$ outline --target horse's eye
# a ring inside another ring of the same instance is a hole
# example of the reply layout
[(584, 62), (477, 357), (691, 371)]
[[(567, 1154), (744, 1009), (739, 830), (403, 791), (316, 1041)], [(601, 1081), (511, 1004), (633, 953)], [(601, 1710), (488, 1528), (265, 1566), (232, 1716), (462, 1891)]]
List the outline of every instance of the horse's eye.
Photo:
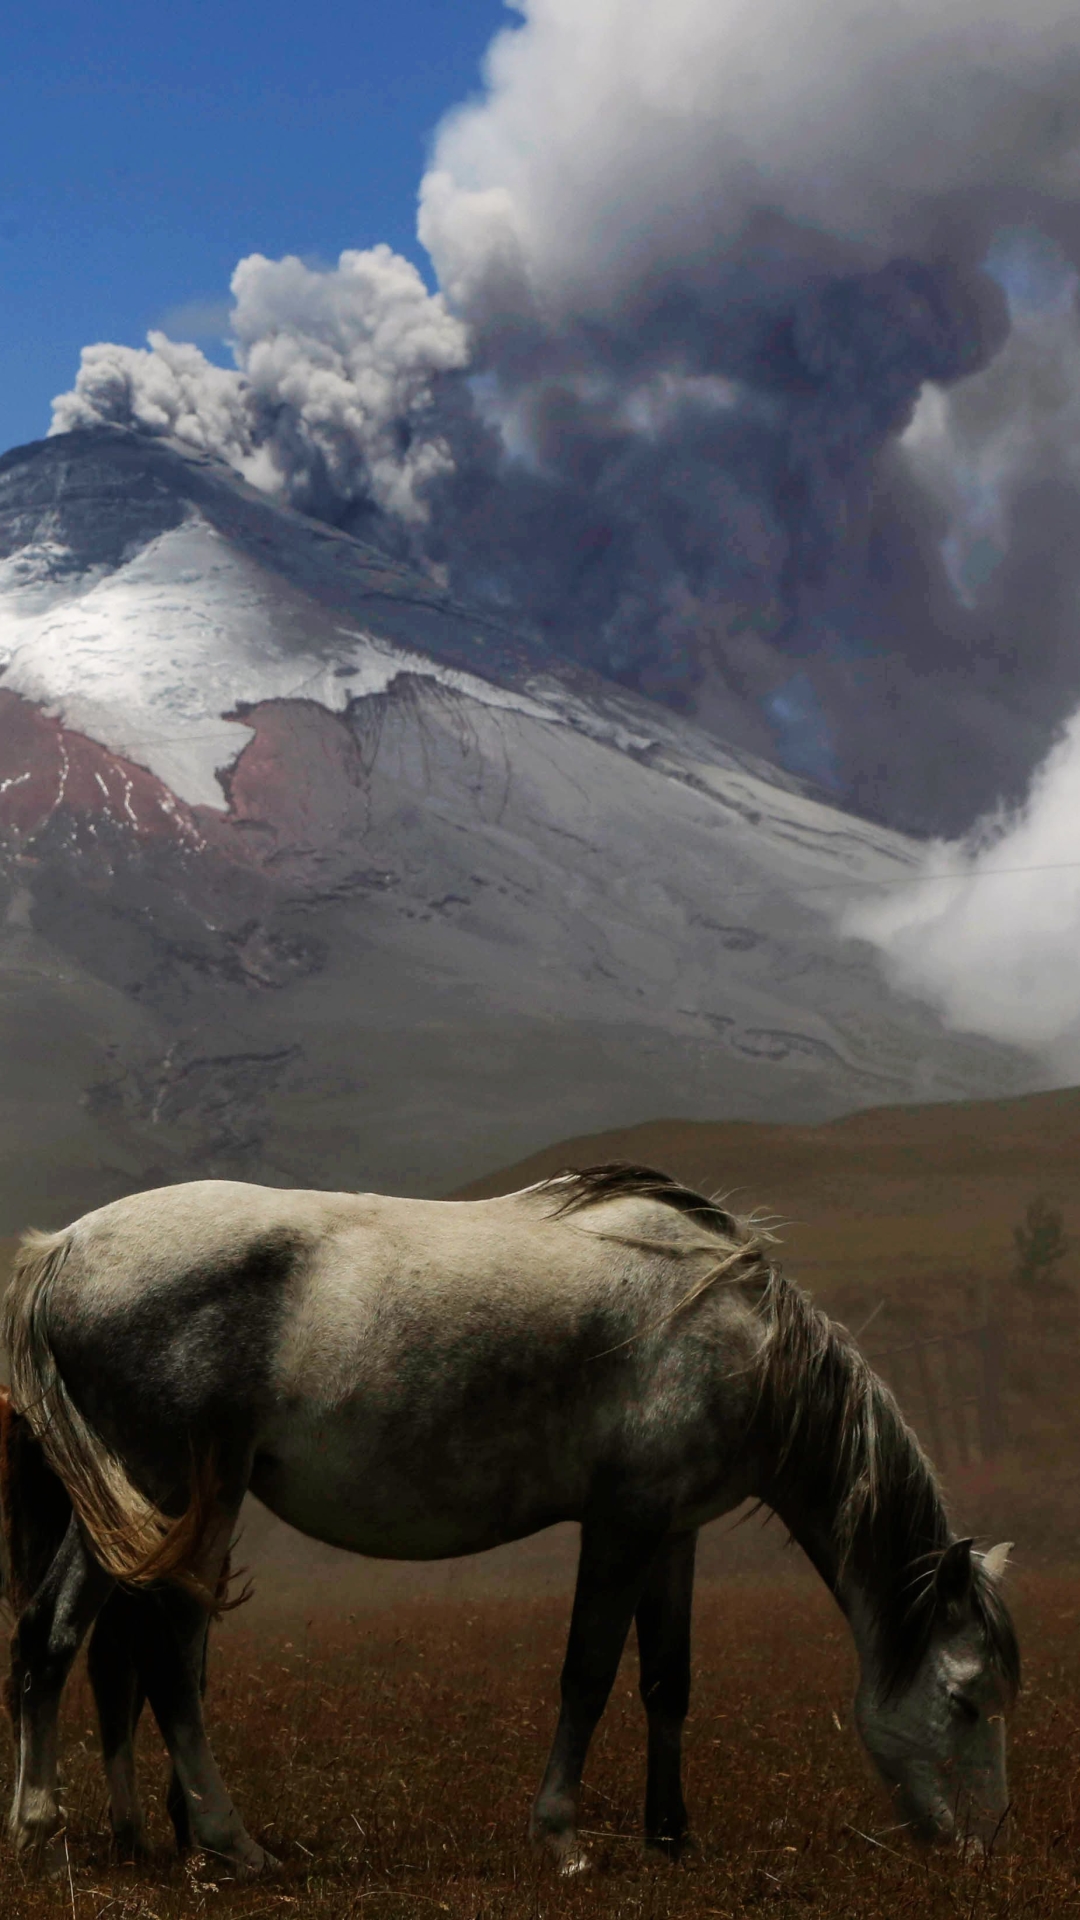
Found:
[(980, 1710), (977, 1704), (967, 1697), (960, 1693), (951, 1693), (950, 1702), (953, 1711), (957, 1718), (967, 1724), (974, 1724), (980, 1718)]

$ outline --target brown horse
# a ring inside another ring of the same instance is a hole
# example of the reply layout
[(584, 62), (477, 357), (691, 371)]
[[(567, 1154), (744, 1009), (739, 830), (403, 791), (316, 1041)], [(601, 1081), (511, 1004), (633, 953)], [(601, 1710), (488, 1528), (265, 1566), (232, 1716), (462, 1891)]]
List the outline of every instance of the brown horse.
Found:
[[(110, 1816), (115, 1845), (122, 1858), (135, 1858), (145, 1850), (144, 1825), (135, 1787), (133, 1738), (147, 1697), (160, 1723), (167, 1724), (177, 1653), (167, 1605), (159, 1592), (115, 1589), (95, 1621), (88, 1649), (88, 1669), (96, 1706), (110, 1798)], [(49, 1467), (28, 1419), (16, 1411), (7, 1388), (0, 1384), (0, 1593), (17, 1623), (43, 1581), (73, 1522), (72, 1505), (60, 1480)], [(18, 1661), (17, 1631), (12, 1640), (12, 1664), (4, 1686), (4, 1700), (12, 1725), (17, 1758), (21, 1750), (22, 1691), (13, 1678)], [(181, 1851), (192, 1845), (186, 1802), (174, 1772), (168, 1789), (167, 1804)]]

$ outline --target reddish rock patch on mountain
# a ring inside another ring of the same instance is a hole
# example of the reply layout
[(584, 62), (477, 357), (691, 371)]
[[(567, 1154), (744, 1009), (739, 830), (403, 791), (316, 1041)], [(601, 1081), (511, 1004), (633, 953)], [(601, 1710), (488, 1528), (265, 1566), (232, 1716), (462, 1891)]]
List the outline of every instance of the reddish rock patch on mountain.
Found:
[(223, 779), (222, 809), (186, 805), (153, 773), (72, 729), (22, 697), (0, 690), (0, 837), (19, 852), (28, 853), (46, 829), (67, 839), (83, 855), (91, 857), (106, 836), (113, 850), (119, 838), (223, 858), (285, 878), (305, 891), (327, 855), (345, 839), (354, 843), (364, 828), (366, 782), (360, 747), (346, 720), (309, 701), (268, 701), (236, 717), (254, 732)]
[(23, 850), (53, 822), (66, 828), (77, 841), (89, 841), (99, 823), (188, 848), (201, 847), (203, 839), (190, 810), (153, 774), (96, 743), (17, 695), (0, 690), (0, 832)]

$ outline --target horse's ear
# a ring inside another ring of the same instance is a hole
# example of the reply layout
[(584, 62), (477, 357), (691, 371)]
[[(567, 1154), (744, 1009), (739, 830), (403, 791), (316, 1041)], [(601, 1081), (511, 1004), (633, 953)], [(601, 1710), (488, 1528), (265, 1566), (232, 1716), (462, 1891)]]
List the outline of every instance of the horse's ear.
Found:
[(934, 1594), (938, 1609), (943, 1612), (960, 1611), (970, 1598), (973, 1583), (972, 1538), (952, 1541), (942, 1552), (934, 1577)]
[(1001, 1542), (988, 1550), (981, 1556), (982, 1568), (989, 1579), (996, 1583), (1001, 1583), (1008, 1569), (1013, 1542)]

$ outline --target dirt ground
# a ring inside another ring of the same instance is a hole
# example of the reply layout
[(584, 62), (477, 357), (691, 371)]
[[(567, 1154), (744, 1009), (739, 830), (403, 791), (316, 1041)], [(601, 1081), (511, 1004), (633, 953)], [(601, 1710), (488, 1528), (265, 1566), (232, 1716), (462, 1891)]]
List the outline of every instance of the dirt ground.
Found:
[[(145, 1728), (140, 1750), (154, 1855), (138, 1869), (109, 1860), (103, 1789), (88, 1694), (81, 1678), (66, 1706), (63, 1751), (68, 1849), (55, 1879), (33, 1879), (5, 1848), (0, 1853), (0, 1912), (14, 1920), (163, 1920), (221, 1912), (239, 1916), (413, 1920), (426, 1913), (461, 1920), (542, 1920), (605, 1915), (722, 1920), (753, 1914), (857, 1920), (1066, 1916), (1080, 1909), (1080, 1584), (1073, 1578), (1021, 1575), (1015, 1601), (1026, 1650), (1026, 1681), (1012, 1736), (1013, 1829), (1008, 1844), (980, 1869), (908, 1849), (866, 1769), (850, 1721), (853, 1661), (845, 1627), (828, 1596), (807, 1577), (779, 1584), (702, 1585), (695, 1620), (695, 1694), (687, 1739), (687, 1790), (697, 1847), (678, 1867), (645, 1854), (640, 1841), (644, 1735), (631, 1659), (626, 1659), (589, 1763), (583, 1825), (593, 1837), (594, 1872), (564, 1885), (531, 1855), (523, 1831), (553, 1723), (567, 1599), (404, 1600), (394, 1607), (318, 1617), (293, 1608), (227, 1619), (216, 1632), (208, 1712), (223, 1772), (251, 1829), (283, 1862), (272, 1880), (236, 1887), (202, 1856), (176, 1862), (162, 1808), (164, 1765), (155, 1729)], [(0, 1791), (10, 1792), (10, 1757), (4, 1752)]]

